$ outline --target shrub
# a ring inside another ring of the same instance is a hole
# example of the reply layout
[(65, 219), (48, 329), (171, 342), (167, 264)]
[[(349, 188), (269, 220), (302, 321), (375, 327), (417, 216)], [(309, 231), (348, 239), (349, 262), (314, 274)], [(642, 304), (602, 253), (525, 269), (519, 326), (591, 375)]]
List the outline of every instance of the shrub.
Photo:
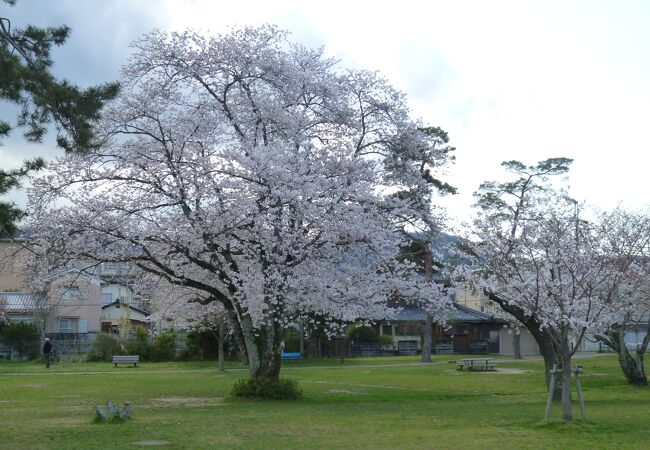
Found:
[(276, 380), (260, 377), (251, 377), (253, 378), (242, 379), (236, 382), (233, 387), (232, 392), (233, 396), (249, 399), (291, 400), (299, 399), (302, 395), (302, 390), (298, 388), (297, 382), (292, 379), (282, 379)]
[(393, 345), (394, 344), (394, 340), (392, 335), (391, 335), (384, 334), (379, 336), (379, 341), (382, 347), (388, 347)]
[(377, 342), (377, 337), (374, 331), (371, 327), (367, 326), (356, 326), (348, 331), (348, 339), (353, 341), (360, 342)]
[(136, 331), (130, 340), (127, 344), (127, 350), (129, 354), (134, 355), (139, 355), (141, 360), (146, 361), (150, 359), (152, 350), (152, 346), (150, 342), (149, 335), (148, 331), (142, 325), (136, 329)]
[(170, 361), (176, 359), (176, 336), (173, 330), (168, 330), (159, 334), (155, 339), (152, 348), (152, 360), (157, 361)]
[[(38, 347), (38, 331), (35, 325), (25, 322), (11, 322), (3, 327), (1, 334), (6, 344), (10, 346), (13, 350), (15, 348), (21, 358), (25, 355), (26, 346)], [(31, 353), (38, 353), (36, 350)], [(35, 357), (37, 355), (31, 355)]]
[(190, 359), (198, 359), (211, 360), (216, 358), (218, 354), (218, 340), (215, 333), (210, 331), (204, 331), (192, 330), (186, 334), (187, 358)]
[(103, 355), (99, 353), (94, 350), (90, 350), (87, 354), (86, 357), (86, 361), (91, 362), (100, 362), (105, 361), (105, 359)]
[(292, 327), (290, 327), (285, 330), (284, 339), (284, 345), (285, 343), (284, 351), (289, 352), (298, 352), (300, 349), (300, 336), (299, 331)]
[(110, 361), (113, 355), (120, 354), (121, 352), (120, 344), (118, 339), (115, 335), (108, 333), (99, 333), (96, 337), (91, 351), (87, 354), (87, 361)]

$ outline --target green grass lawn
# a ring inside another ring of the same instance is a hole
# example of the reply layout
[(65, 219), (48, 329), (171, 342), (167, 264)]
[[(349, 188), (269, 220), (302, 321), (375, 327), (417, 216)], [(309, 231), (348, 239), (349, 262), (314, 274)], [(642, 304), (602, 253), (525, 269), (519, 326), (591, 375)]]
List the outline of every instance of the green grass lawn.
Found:
[[(46, 371), (40, 364), (0, 362), (0, 448), (32, 449), (37, 448), (139, 448), (141, 441), (167, 441), (167, 448), (401, 448), (649, 448), (650, 439), (650, 401), (650, 389), (627, 387), (613, 355), (596, 355), (578, 362), (584, 365), (583, 388), (586, 401), (588, 420), (567, 425), (557, 420), (547, 424), (542, 421), (546, 400), (542, 362), (538, 360), (499, 360), (497, 373), (458, 372), (450, 361), (457, 356), (436, 357), (432, 365), (420, 365), (416, 357), (348, 359), (342, 367), (338, 360), (289, 361), (284, 365), (283, 376), (297, 379), (305, 396), (299, 401), (249, 401), (230, 398), (229, 391), (236, 380), (246, 375), (246, 370), (234, 364), (224, 373), (217, 372), (214, 363), (142, 363), (140, 368), (122, 367), (115, 369), (108, 363), (59, 363)], [(120, 424), (92, 424), (94, 404), (102, 405), (109, 399), (117, 403), (131, 401), (135, 420)], [(554, 417), (559, 418), (559, 406), (554, 406)]]

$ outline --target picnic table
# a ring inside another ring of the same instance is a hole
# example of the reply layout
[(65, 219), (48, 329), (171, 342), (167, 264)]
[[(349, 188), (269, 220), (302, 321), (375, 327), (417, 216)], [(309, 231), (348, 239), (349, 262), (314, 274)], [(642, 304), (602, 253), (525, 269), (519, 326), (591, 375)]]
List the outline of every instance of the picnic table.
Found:
[(486, 358), (464, 358), (457, 361), (457, 370), (462, 370), (466, 367), (469, 371), (480, 370), (486, 371), (491, 370), (496, 370), (496, 366), (492, 362), (494, 358)]

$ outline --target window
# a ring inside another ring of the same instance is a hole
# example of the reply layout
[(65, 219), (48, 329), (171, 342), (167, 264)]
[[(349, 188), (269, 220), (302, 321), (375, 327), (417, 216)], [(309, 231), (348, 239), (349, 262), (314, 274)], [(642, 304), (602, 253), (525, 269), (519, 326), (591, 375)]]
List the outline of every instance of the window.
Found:
[(34, 317), (30, 316), (21, 316), (13, 315), (9, 318), (8, 318), (10, 322), (14, 323), (19, 322), (31, 324), (35, 324), (35, 320)]
[(80, 291), (78, 287), (70, 286), (66, 287), (62, 287), (60, 296), (62, 300), (74, 300), (78, 299), (80, 295)]
[(382, 324), (382, 334), (385, 335), (392, 335), (392, 325), (388, 325), (384, 324), (383, 326)]
[(470, 332), (470, 325), (468, 324), (454, 324), (449, 332), (448, 330), (446, 334), (461, 335), (468, 335)]
[(59, 332), (62, 333), (74, 333), (75, 329), (74, 324), (75, 326), (76, 319), (59, 319)]
[(395, 325), (395, 335), (398, 336), (405, 336), (409, 335), (408, 325)]
[(114, 263), (102, 263), (99, 270), (101, 274), (110, 276), (111, 275), (119, 275), (128, 273), (130, 268), (128, 264), (124, 263), (118, 263), (112, 262)]
[(394, 328), (395, 332), (395, 336), (417, 336), (423, 333), (423, 328), (421, 325), (413, 323), (404, 323), (406, 324), (395, 325)]

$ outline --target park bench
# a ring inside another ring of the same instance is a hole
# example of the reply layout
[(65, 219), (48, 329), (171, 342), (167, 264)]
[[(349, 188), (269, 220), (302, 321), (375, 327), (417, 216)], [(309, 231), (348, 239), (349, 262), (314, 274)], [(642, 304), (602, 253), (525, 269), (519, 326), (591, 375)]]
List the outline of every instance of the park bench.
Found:
[(282, 352), (281, 355), (281, 359), (284, 360), (300, 360), (302, 356), (300, 352)]
[(114, 365), (114, 367), (117, 367), (117, 364), (132, 364), (135, 368), (139, 362), (139, 355), (114, 355), (112, 358), (112, 362)]
[(398, 355), (418, 355), (418, 341), (414, 340), (403, 340), (398, 342)]
[(489, 341), (485, 340), (476, 340), (470, 342), (469, 351), (469, 353), (474, 354), (487, 354), (488, 352), (489, 345)]
[(434, 346), (436, 354), (452, 354), (453, 352), (453, 342), (449, 341), (436, 341), (435, 346)]
[(350, 350), (351, 356), (377, 356), (381, 355), (381, 344), (378, 342), (360, 342), (356, 341), (352, 342), (349, 348)]

